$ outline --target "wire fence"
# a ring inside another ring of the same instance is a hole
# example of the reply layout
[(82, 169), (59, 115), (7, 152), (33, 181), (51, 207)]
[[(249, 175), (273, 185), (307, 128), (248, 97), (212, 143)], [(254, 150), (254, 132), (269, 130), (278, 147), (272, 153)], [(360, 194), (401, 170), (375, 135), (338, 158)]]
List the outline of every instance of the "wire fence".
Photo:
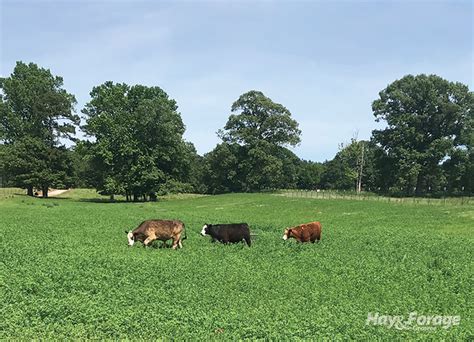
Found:
[(440, 205), (463, 205), (474, 204), (473, 197), (469, 196), (464, 196), (454, 197), (444, 196), (439, 198), (421, 197), (398, 197), (382, 196), (374, 193), (364, 192), (357, 193), (353, 191), (316, 190), (288, 189), (279, 189), (271, 191), (277, 195), (293, 198), (324, 199), (340, 199), (349, 200), (372, 201), (378, 201), (396, 203), (410, 203), (417, 204)]

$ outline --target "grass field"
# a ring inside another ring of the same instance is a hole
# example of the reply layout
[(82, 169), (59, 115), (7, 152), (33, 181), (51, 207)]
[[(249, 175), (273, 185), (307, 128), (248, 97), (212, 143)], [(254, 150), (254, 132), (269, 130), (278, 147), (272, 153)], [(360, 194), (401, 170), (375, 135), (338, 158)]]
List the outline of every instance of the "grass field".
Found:
[[(106, 203), (89, 190), (73, 190), (56, 199), (37, 199), (20, 196), (0, 200), (0, 338), (129, 338), (201, 339), (313, 339), (317, 338), (388, 339), (474, 339), (473, 304), (473, 250), (474, 205), (431, 206), (422, 204), (292, 198), (270, 194), (236, 194), (200, 197), (178, 196), (155, 203)], [(149, 218), (177, 218), (186, 222), (188, 239), (184, 241), (184, 248), (177, 251), (165, 248), (127, 247), (124, 231)], [(427, 315), (461, 315), (461, 324), (445, 330), (439, 327), (429, 330), (402, 330), (366, 324), (368, 312), (406, 316), (413, 311)], [(248, 222), (255, 236), (252, 246), (211, 244), (209, 239), (198, 235), (203, 223)], [(285, 242), (281, 239), (284, 227), (319, 219), (323, 225), (323, 241), (319, 244), (298, 244), (293, 240)]]

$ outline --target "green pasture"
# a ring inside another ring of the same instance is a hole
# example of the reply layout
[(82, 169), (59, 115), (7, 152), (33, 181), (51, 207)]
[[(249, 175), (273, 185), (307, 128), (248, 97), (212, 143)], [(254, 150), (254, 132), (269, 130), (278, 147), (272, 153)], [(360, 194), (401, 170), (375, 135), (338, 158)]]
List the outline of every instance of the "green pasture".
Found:
[[(281, 196), (277, 194), (232, 194), (216, 196), (174, 196), (152, 203), (110, 203), (90, 190), (71, 190), (58, 198), (42, 199), (17, 195), (0, 198), (0, 339), (55, 338), (204, 340), (215, 339), (345, 339), (474, 339), (473, 307), (474, 204), (431, 205), (422, 203)], [(180, 219), (186, 223), (188, 237), (182, 250), (161, 249), (159, 241), (149, 248), (127, 246), (124, 230), (135, 228), (141, 221), (153, 218)], [(384, 315), (408, 315), (412, 312), (428, 315), (460, 315), (460, 325), (449, 328), (399, 330), (382, 326), (366, 325), (368, 312)], [(204, 223), (224, 223), (247, 222), (255, 235), (250, 249), (243, 244), (229, 245), (213, 244), (199, 233)], [(320, 220), (323, 226), (322, 242), (318, 244), (302, 244), (282, 240), (284, 227)]]

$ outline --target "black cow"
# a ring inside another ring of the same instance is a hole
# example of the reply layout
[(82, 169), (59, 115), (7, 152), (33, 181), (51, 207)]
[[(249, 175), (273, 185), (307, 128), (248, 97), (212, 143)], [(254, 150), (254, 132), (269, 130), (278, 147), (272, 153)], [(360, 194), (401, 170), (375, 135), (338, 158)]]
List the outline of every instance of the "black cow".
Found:
[(201, 234), (202, 236), (208, 235), (212, 237), (212, 242), (219, 241), (223, 243), (235, 243), (244, 240), (250, 248), (251, 245), (249, 225), (245, 223), (239, 223), (237, 224), (205, 224), (202, 229)]

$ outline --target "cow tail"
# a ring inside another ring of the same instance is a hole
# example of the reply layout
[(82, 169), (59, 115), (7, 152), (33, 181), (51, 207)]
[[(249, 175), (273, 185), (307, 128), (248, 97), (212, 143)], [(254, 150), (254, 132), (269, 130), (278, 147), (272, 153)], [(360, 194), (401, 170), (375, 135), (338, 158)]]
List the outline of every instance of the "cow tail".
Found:
[(187, 239), (186, 228), (185, 229), (185, 224), (183, 223), (184, 237), (181, 239), (183, 240)]

